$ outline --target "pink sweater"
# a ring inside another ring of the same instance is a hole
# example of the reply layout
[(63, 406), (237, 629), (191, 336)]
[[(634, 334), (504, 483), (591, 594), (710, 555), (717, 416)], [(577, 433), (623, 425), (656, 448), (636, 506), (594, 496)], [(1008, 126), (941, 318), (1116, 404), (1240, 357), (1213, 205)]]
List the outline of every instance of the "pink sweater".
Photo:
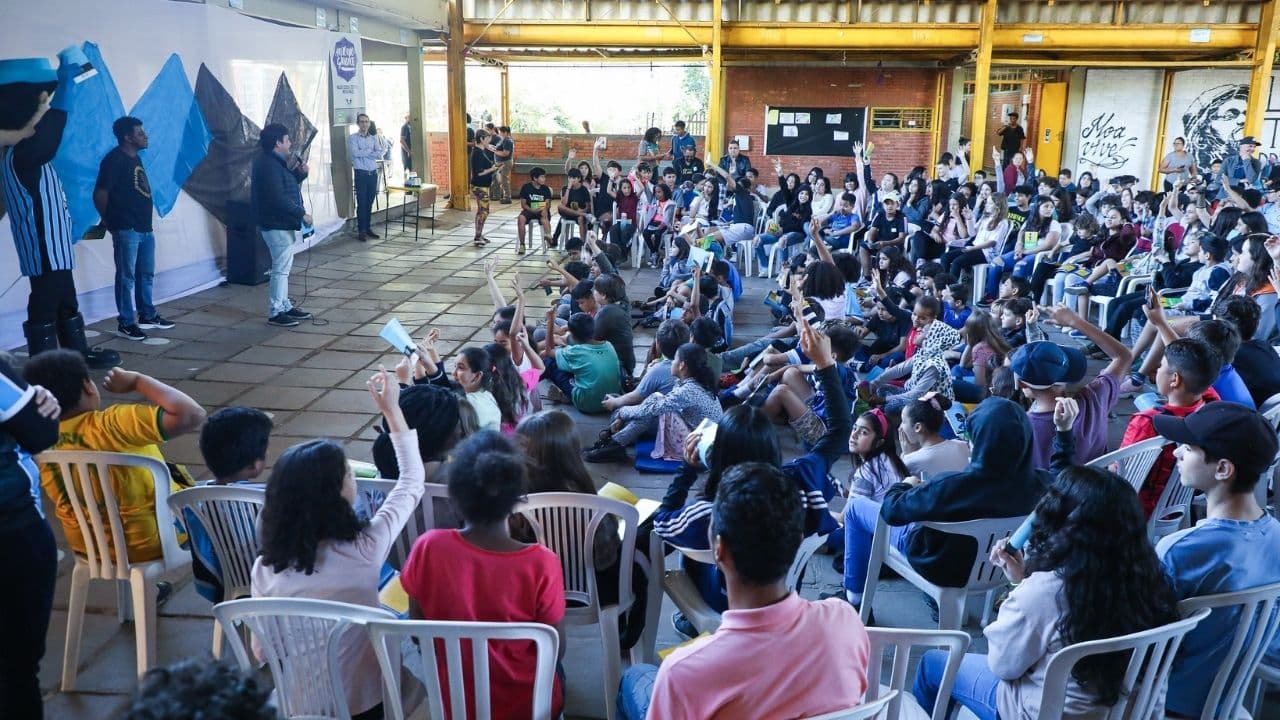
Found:
[[(351, 542), (322, 542), (318, 548), (314, 572), (310, 575), (291, 569), (278, 573), (257, 559), (251, 573), (252, 597), (305, 598), (343, 602), (376, 608), (380, 606), (377, 591), (380, 572), (392, 545), (425, 494), (425, 471), (419, 452), (416, 429), (390, 434), (401, 474), (396, 484), (364, 530)], [(343, 666), (342, 674), (351, 714), (363, 712), (382, 702), (382, 687), (378, 663), (366, 635), (352, 630), (340, 641), (339, 656)]]

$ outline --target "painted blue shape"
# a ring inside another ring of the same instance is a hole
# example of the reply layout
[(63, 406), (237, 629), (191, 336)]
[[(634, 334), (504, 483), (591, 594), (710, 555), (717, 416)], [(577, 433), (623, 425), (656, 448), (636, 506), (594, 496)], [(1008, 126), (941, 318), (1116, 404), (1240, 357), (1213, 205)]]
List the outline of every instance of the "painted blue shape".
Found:
[(124, 109), (118, 91), (96, 43), (86, 42), (83, 47), (86, 56), (97, 71), (97, 75), (63, 90), (72, 97), (64, 100), (68, 109), (68, 120), (61, 144), (52, 164), (59, 176), (66, 194), (73, 227), (74, 238), (80, 238), (87, 229), (99, 221), (98, 213), (93, 204), (92, 196), (101, 159), (117, 144), (111, 129), (114, 120), (124, 115)]
[(160, 216), (166, 216), (175, 205), (180, 189), (195, 168), (206, 156), (212, 136), (198, 105), (179, 56), (173, 53), (134, 107), (130, 114), (143, 121), (149, 140), (149, 148), (140, 154), (150, 182), (154, 207)]

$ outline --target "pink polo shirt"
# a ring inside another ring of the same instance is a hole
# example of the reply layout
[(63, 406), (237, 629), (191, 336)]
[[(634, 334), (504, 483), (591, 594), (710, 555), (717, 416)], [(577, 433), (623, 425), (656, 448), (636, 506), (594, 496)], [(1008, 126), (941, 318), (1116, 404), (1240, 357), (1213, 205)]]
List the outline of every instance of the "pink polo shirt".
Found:
[(859, 705), (867, 688), (866, 673), (870, 651), (868, 635), (854, 607), (837, 599), (809, 602), (794, 593), (766, 608), (725, 611), (719, 631), (673, 653), (660, 666), (647, 718), (798, 718), (822, 714)]

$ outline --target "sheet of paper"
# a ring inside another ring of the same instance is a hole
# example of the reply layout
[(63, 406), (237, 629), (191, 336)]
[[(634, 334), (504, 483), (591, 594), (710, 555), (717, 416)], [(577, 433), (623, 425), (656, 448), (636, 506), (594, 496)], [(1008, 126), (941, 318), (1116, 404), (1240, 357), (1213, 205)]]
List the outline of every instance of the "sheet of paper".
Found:
[(837, 124), (841, 123), (842, 119), (842, 114), (838, 113), (827, 113), (826, 116), (826, 124)]
[(850, 133), (847, 131), (841, 131), (837, 130), (833, 132), (833, 141), (848, 141), (850, 138)]
[(709, 271), (710, 265), (715, 259), (714, 253), (698, 247), (691, 246), (689, 251), (688, 264), (690, 268), (702, 266), (705, 271)]
[(415, 343), (397, 318), (391, 318), (380, 332), (379, 336), (389, 343), (395, 350), (409, 356), (415, 352)]
[(795, 114), (790, 112), (785, 113), (780, 113), (778, 117), (778, 123), (785, 125), (795, 124)]
[(779, 111), (775, 109), (770, 109), (767, 113), (767, 125), (774, 125), (778, 124), (779, 120)]
[(637, 496), (625, 487), (613, 482), (608, 482), (598, 490), (597, 494), (604, 497), (620, 501), (632, 505), (636, 505), (639, 500)]
[(793, 125), (783, 125), (783, 137), (798, 137), (798, 128)]
[[(644, 523), (648, 519), (660, 508), (661, 504), (659, 501), (650, 499), (641, 499), (635, 505), (638, 511), (640, 523)], [(620, 526), (620, 531), (626, 529)]]
[(810, 113), (795, 113), (795, 124), (810, 124)]

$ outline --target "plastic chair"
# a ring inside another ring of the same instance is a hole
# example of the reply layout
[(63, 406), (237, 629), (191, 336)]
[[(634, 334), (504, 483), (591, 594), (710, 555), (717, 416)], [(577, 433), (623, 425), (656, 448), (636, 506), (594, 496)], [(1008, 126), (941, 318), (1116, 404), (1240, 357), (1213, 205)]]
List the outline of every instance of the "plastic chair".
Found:
[(982, 301), (986, 294), (987, 276), (987, 271), (990, 267), (990, 263), (983, 263), (972, 266), (971, 270), (972, 274), (972, 297), (970, 305), (975, 307)]
[[(939, 686), (938, 699), (930, 714), (931, 720), (945, 720), (951, 691), (962, 660), (971, 642), (969, 634), (959, 630), (921, 630), (871, 627), (866, 629), (872, 643), (868, 668), (868, 698), (878, 697), (886, 689), (900, 694), (891, 701), (886, 717), (900, 719), (916, 714), (914, 710), (907, 715), (902, 714), (904, 702), (914, 709), (920, 708), (908, 690), (908, 673), (911, 663), (912, 649), (944, 647), (948, 652), (948, 660)], [(883, 683), (881, 672), (890, 650), (892, 650), (892, 663), (888, 685)]]
[(249, 598), (220, 603), (214, 607), (215, 618), (221, 624), (241, 669), (256, 672), (257, 664), (239, 633), (239, 626), (244, 625), (257, 641), (257, 652), (270, 671), (275, 689), (275, 701), (282, 718), (332, 718), (350, 720), (350, 714), (338, 654), (339, 642), (347, 632), (365, 633), (364, 623), (395, 617), (385, 611), (360, 605), (303, 598)]
[(1136, 491), (1140, 490), (1165, 447), (1171, 443), (1162, 437), (1153, 437), (1098, 457), (1086, 464), (1087, 467), (1113, 472), (1126, 480)]
[[(38, 464), (54, 466), (62, 479), (67, 502), (73, 510), (85, 553), (76, 553), (67, 611), (67, 625), (61, 683), (63, 692), (72, 691), (76, 682), (84, 615), (90, 581), (111, 581), (117, 584), (118, 613), (121, 623), (132, 617), (135, 624), (137, 673), (144, 674), (156, 659), (157, 618), (156, 613), (157, 589), (153, 579), (190, 562), (190, 556), (179, 547), (168, 502), (171, 479), (169, 471), (163, 460), (133, 454), (91, 451), (49, 451), (35, 457)], [(114, 467), (141, 467), (150, 473), (154, 488), (156, 524), (162, 553), (160, 559), (134, 563), (128, 559), (123, 523), (108, 470)], [(90, 498), (100, 498), (100, 502), (89, 502)]]
[[(527, 519), (539, 543), (551, 549), (560, 560), (564, 578), (566, 600), (569, 604), (565, 616), (565, 623), (575, 625), (599, 625), (604, 651), (604, 680), (607, 717), (612, 720), (617, 710), (612, 700), (621, 680), (620, 617), (634, 602), (631, 585), (631, 566), (634, 562), (636, 537), (639, 515), (635, 506), (600, 496), (568, 492), (532, 493), (516, 510)], [(622, 537), (619, 561), (617, 604), (602, 605), (596, 579), (594, 551), (594, 538), (601, 523), (609, 514), (619, 518)]]
[(1280, 394), (1276, 394), (1265, 400), (1258, 410), (1273, 428), (1280, 423)]
[[(251, 571), (258, 553), (257, 521), (265, 501), (265, 487), (206, 485), (183, 490), (169, 497), (168, 504), (173, 516), (183, 524), (190, 537), (191, 531), (186, 513), (193, 515), (208, 537), (221, 570), (224, 599), (236, 599), (251, 596)], [(220, 623), (214, 621), (212, 651), (215, 657), (221, 657), (222, 636)]]
[(1252, 718), (1260, 718), (1263, 699), (1268, 689), (1280, 687), (1280, 668), (1259, 663), (1255, 671), (1255, 681), (1254, 698), (1252, 706)]
[[(410, 515), (406, 525), (392, 545), (387, 560), (397, 571), (401, 570), (417, 538), (431, 530), (436, 529), (435, 511), (435, 500), (448, 501), (447, 485), (442, 484), (425, 482), (426, 492), (416, 511)], [(357, 479), (357, 491), (364, 494), (370, 514), (375, 513), (397, 482), (397, 480), (378, 479)]]
[[(933, 598), (938, 606), (938, 628), (944, 630), (960, 630), (964, 621), (966, 599), (970, 594), (985, 593), (1007, 584), (1003, 571), (990, 563), (988, 557), (996, 542), (1011, 535), (1025, 519), (1025, 515), (1011, 518), (983, 519), (955, 522), (921, 522), (914, 525), (950, 534), (971, 537), (976, 545), (975, 558), (964, 587), (943, 587), (932, 584), (916, 571), (905, 556), (889, 543), (889, 526), (879, 517), (873, 540), (861, 610), (862, 622), (869, 623), (882, 565), (887, 565), (914, 586)], [(989, 621), (991, 602), (985, 602), (982, 621), (984, 626)]]
[(1190, 508), (1194, 490), (1181, 484), (1179, 471), (1175, 466), (1159, 498), (1148, 522), (1148, 534), (1153, 545), (1165, 536), (1190, 526)]
[[(722, 615), (710, 607), (687, 574), (683, 569), (665, 571), (662, 576), (662, 588), (676, 606), (699, 632), (715, 632), (719, 627)], [(826, 540), (826, 535), (810, 535), (803, 539), (785, 579), (787, 587), (795, 588), (799, 582), (804, 569), (811, 557)], [(684, 558), (710, 565), (716, 564), (712, 550), (684, 548), (672, 545)]]
[(1089, 295), (1090, 307), (1096, 305), (1098, 309), (1098, 326), (1105, 328), (1107, 325), (1109, 304), (1117, 297), (1135, 292), (1140, 288), (1151, 285), (1154, 277), (1150, 275), (1128, 275), (1121, 278), (1115, 296), (1107, 296)]
[[(1059, 720), (1064, 713), (1066, 685), (1074, 665), (1085, 657), (1123, 651), (1132, 651), (1120, 690), (1120, 699), (1105, 715), (1106, 720), (1150, 717), (1163, 698), (1171, 665), (1183, 638), (1211, 612), (1205, 608), (1184, 619), (1143, 631), (1114, 638), (1078, 643), (1066, 647), (1051, 655), (1045, 674), (1038, 720)], [(975, 720), (975, 716), (966, 708), (961, 708), (955, 720)]]
[[(454, 622), (415, 620), (372, 620), (366, 623), (384, 679), (384, 709), (392, 720), (404, 720), (406, 715), (401, 698), (399, 650), (404, 640), (413, 640), (421, 648), (430, 719), (439, 720), (449, 717), (459, 720), (469, 717), (466, 710), (469, 696), (474, 698), (475, 710), (474, 720), (488, 720), (492, 715), (489, 672), (490, 660), (489, 643), (496, 641), (532, 641), (536, 648), (537, 659), (532, 693), (533, 720), (551, 720), (553, 687), (560, 638), (554, 628), (538, 623)], [(444, 708), (440, 674), (441, 665), (434, 648), (442, 645), (450, 702), (448, 711)], [(472, 653), (472, 693), (468, 694), (463, 658), (464, 647)]]
[(1280, 609), (1276, 606), (1280, 597), (1280, 582), (1242, 591), (1188, 598), (1179, 603), (1179, 611), (1186, 617), (1203, 608), (1224, 612), (1235, 611), (1239, 613), (1230, 648), (1212, 684), (1200, 717), (1204, 720), (1219, 718), (1235, 718), (1243, 715), (1245, 694), (1252, 678), (1280, 625)]
[[(804, 720), (868, 720), (879, 717), (886, 707), (896, 699), (899, 694), (898, 690), (892, 690), (883, 697), (865, 702), (855, 707), (824, 714), (819, 716), (810, 716)], [(891, 711), (887, 717), (895, 717)]]

